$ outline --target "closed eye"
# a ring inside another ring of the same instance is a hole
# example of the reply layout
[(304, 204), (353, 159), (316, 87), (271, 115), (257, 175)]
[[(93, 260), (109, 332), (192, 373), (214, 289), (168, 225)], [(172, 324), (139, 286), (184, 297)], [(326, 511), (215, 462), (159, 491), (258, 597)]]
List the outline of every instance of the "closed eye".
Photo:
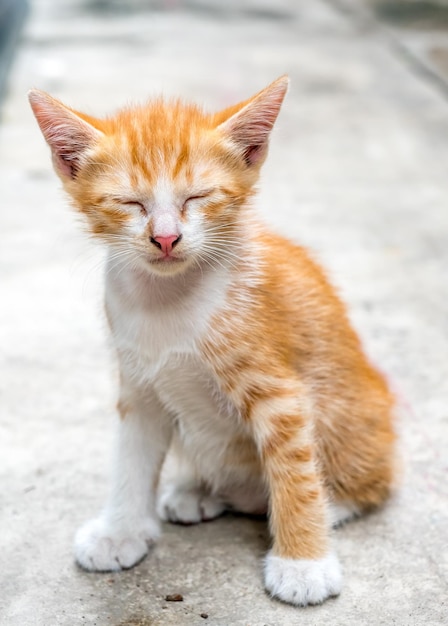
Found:
[(127, 200), (125, 199), (120, 201), (120, 203), (127, 206), (131, 206), (139, 209), (142, 215), (146, 215), (148, 213), (147, 212), (144, 206), (141, 202), (134, 200)]
[(204, 199), (212, 194), (213, 190), (207, 190), (196, 194), (189, 197), (184, 201), (183, 210), (186, 208), (187, 204), (188, 203), (192, 201), (200, 200)]
[(205, 198), (205, 197), (210, 194), (203, 194), (199, 195), (191, 196), (185, 201), (187, 202), (191, 200), (195, 200)]

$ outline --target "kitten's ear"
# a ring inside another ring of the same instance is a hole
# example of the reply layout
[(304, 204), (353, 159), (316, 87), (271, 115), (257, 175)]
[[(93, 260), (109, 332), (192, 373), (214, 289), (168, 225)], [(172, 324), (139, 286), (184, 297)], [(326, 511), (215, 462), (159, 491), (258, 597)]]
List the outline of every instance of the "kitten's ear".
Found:
[(77, 172), (87, 150), (95, 146), (103, 134), (102, 132), (75, 112), (43, 91), (32, 89), (28, 95), (31, 106), (37, 121), (44, 136), (52, 151), (54, 165), (57, 172), (64, 177), (75, 178)]
[(280, 110), (281, 105), (288, 89), (290, 79), (286, 76), (282, 76), (252, 98), (223, 112), (222, 116), (229, 112), (230, 116), (218, 125), (217, 129), (224, 133), (231, 140), (240, 147), (246, 163), (250, 166), (261, 162), (266, 154), (269, 136)]

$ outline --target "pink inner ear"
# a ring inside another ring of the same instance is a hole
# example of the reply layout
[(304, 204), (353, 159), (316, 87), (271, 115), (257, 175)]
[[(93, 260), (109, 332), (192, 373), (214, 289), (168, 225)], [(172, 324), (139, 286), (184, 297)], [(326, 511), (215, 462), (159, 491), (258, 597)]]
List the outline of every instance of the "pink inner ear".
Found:
[(50, 130), (48, 142), (52, 149), (55, 164), (61, 173), (73, 178), (76, 174), (85, 151), (91, 146), (93, 142), (91, 137), (75, 126), (59, 122), (59, 125), (52, 126)]
[(249, 165), (255, 164), (264, 158), (267, 148), (269, 136), (278, 115), (288, 87), (288, 79), (284, 77), (279, 79), (256, 96), (238, 111), (218, 127), (234, 142), (242, 148), (245, 162)]
[(36, 118), (43, 134), (52, 151), (54, 165), (59, 174), (74, 178), (78, 170), (86, 150), (94, 145), (101, 135), (99, 131), (62, 104), (42, 92), (32, 91), (29, 96), (31, 105)]
[(247, 165), (253, 165), (260, 161), (264, 158), (266, 152), (267, 146), (267, 140), (265, 143), (258, 145), (253, 145), (247, 148), (244, 153), (244, 159)]

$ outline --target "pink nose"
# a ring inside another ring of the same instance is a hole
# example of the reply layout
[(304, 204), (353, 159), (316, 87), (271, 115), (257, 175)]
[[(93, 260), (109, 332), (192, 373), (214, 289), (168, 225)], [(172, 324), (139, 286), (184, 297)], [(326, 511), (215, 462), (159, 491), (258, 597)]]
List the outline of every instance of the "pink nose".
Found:
[(178, 244), (181, 239), (182, 235), (170, 235), (168, 236), (163, 236), (151, 237), (150, 241), (157, 247), (166, 255), (171, 253), (173, 248)]

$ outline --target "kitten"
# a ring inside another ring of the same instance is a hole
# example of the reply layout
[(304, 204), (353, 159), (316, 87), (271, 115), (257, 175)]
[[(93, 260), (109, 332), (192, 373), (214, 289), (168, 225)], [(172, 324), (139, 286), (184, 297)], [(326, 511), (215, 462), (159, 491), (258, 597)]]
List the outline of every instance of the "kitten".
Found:
[(76, 535), (75, 552), (78, 563), (88, 570), (106, 571), (132, 567), (146, 555), (149, 546), (159, 535), (159, 519), (191, 524), (216, 517), (229, 508), (247, 513), (268, 512), (273, 545), (264, 562), (265, 586), (273, 596), (296, 605), (317, 604), (341, 591), (341, 570), (329, 540), (329, 528), (383, 502), (389, 493), (393, 476), (394, 438), (391, 414), (394, 400), (382, 376), (369, 364), (346, 317), (345, 309), (320, 269), (301, 248), (270, 232), (257, 217), (251, 203), (261, 167), (267, 153), (269, 136), (288, 87), (288, 79), (283, 76), (253, 97), (216, 114), (206, 114), (196, 106), (162, 99), (121, 111), (103, 121), (75, 111), (39, 90), (30, 91), (30, 104), (52, 152), (54, 166), (75, 207), (84, 214), (90, 231), (107, 244), (106, 310), (120, 365), (119, 434), (110, 498), (99, 516), (83, 526)]

